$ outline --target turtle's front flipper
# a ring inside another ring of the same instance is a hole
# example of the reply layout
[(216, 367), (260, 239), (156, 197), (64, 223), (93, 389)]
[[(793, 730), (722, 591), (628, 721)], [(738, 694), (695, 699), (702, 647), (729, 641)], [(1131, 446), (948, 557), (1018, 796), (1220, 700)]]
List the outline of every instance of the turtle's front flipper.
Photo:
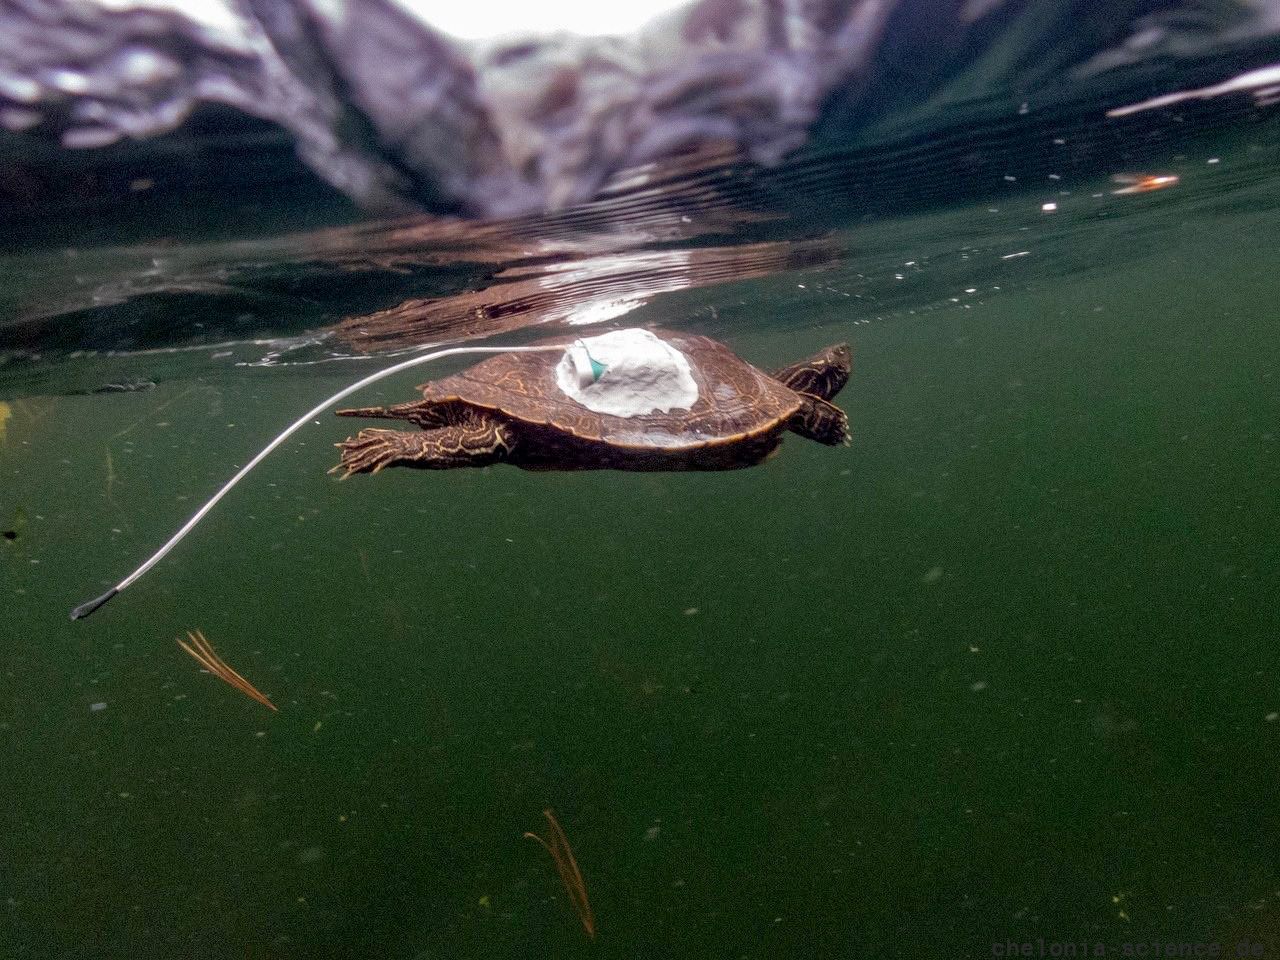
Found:
[(444, 469), (468, 466), (483, 466), (503, 460), (512, 448), (509, 430), (500, 423), (475, 424), (448, 427), (420, 432), (404, 432), (373, 428), (361, 430), (357, 436), (336, 445), (342, 451), (340, 463), (329, 472), (345, 471), (344, 476), (354, 473), (375, 473), (388, 466), (404, 466), (428, 469)]
[(800, 408), (792, 417), (788, 425), (795, 432), (808, 438), (827, 445), (850, 444), (848, 417), (844, 411), (824, 399), (801, 393), (802, 403)]
[(851, 352), (848, 345), (842, 343), (827, 348), (811, 358), (792, 364), (775, 371), (772, 376), (794, 391), (811, 395), (829, 401), (847, 384), (851, 370)]

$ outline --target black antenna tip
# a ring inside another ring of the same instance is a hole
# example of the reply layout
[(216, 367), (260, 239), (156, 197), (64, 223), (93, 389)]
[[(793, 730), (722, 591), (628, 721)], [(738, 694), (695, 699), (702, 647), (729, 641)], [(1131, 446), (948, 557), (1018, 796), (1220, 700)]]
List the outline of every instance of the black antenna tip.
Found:
[(82, 619), (87, 617), (109, 601), (120, 591), (114, 587), (102, 595), (77, 607), (71, 611), (70, 617), (73, 621)]

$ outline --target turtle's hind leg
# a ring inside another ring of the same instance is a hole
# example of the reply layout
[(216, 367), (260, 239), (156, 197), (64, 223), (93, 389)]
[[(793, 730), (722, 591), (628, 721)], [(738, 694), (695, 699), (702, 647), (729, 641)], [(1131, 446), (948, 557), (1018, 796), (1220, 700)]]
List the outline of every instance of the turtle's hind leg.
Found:
[(798, 411), (792, 416), (789, 426), (793, 431), (808, 438), (827, 445), (850, 444), (850, 439), (848, 418), (844, 411), (822, 398), (801, 394), (803, 402)]
[(469, 466), (482, 466), (504, 460), (512, 449), (510, 432), (505, 426), (495, 423), (473, 423), (418, 432), (405, 432), (374, 428), (362, 429), (357, 436), (335, 445), (342, 451), (340, 461), (330, 472), (344, 471), (344, 477), (354, 473), (375, 473), (388, 466), (404, 466), (426, 469), (444, 469)]

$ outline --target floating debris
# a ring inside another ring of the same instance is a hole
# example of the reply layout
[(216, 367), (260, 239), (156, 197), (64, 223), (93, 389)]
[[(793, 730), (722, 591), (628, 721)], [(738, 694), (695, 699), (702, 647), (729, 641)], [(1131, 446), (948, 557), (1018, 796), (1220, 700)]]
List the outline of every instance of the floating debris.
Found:
[(18, 540), (22, 535), (27, 524), (27, 517), (24, 508), (18, 507), (15, 511), (6, 529), (0, 532), (0, 536), (6, 542), (11, 543)]
[(1179, 176), (1175, 174), (1114, 174), (1111, 178), (1112, 182), (1122, 185), (1117, 189), (1111, 191), (1113, 195), (1126, 195), (1153, 191), (1173, 186), (1179, 182)]
[(120, 393), (131, 393), (154, 389), (157, 385), (155, 381), (139, 378), (106, 383), (90, 389), (70, 391), (67, 395), (80, 396)]
[(565, 834), (550, 809), (544, 809), (543, 814), (549, 825), (548, 840), (532, 832), (524, 832), (523, 837), (537, 841), (549, 853), (576, 912), (589, 938), (595, 939), (595, 920), (588, 899), (582, 875)]
[(278, 711), (277, 707), (263, 694), (222, 660), (213, 650), (200, 630), (186, 632), (190, 645), (181, 639), (177, 640), (178, 645), (210, 673), (273, 711)]

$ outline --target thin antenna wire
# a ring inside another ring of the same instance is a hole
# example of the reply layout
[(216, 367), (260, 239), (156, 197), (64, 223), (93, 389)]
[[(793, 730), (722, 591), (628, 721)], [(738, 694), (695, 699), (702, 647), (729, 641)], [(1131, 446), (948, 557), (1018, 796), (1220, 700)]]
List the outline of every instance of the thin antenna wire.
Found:
[(241, 469), (219, 490), (155, 553), (114, 587), (102, 595), (75, 608), (70, 615), (72, 620), (84, 619), (144, 575), (171, 551), (210, 511), (230, 490), (269, 454), (294, 433), (332, 405), (375, 382), (414, 366), (451, 355), (495, 353), (546, 352), (566, 349), (567, 344), (518, 347), (453, 347), (410, 358), (368, 376), (332, 395), (300, 417), (275, 438)]

